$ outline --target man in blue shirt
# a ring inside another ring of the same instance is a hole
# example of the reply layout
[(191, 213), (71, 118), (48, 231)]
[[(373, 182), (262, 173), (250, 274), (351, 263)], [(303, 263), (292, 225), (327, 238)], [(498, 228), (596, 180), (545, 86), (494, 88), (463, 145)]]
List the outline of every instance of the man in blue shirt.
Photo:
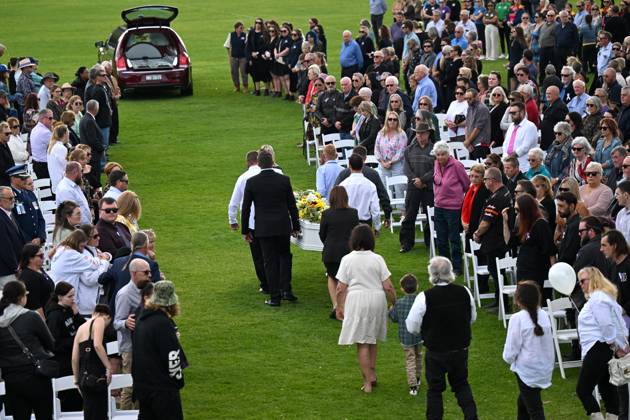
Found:
[(403, 25), (403, 32), (404, 36), (403, 43), (403, 56), (402, 54), (403, 61), (407, 57), (408, 51), (408, 44), (409, 40), (413, 39), (417, 45), (421, 45), (418, 37), (414, 31), (413, 22), (410, 20), (406, 20)]
[(341, 76), (344, 77), (352, 77), (352, 74), (359, 71), (363, 65), (363, 59), (362, 52), (357, 42), (352, 39), (352, 33), (347, 30), (343, 32), (343, 40), (340, 53), (340, 64), (342, 69)]
[(581, 80), (574, 80), (572, 84), (574, 90), (575, 96), (571, 99), (567, 105), (569, 112), (576, 112), (583, 116), (587, 115), (586, 114), (586, 101), (591, 97), (585, 93), (585, 83)]
[(577, 4), (576, 2), (576, 7), (578, 11), (575, 16), (574, 19), (574, 23), (579, 30), (580, 26), (584, 23), (584, 20), (587, 14), (587, 12), (584, 7), (584, 2), (580, 0), (578, 0)]
[(370, 14), (371, 22), (374, 33), (376, 40), (377, 44), (379, 40), (379, 30), (383, 23), (383, 16), (387, 10), (387, 4), (386, 0), (370, 0)]
[(429, 70), (427, 66), (423, 65), (417, 65), (414, 70), (414, 76), (417, 82), (414, 99), (412, 105), (414, 113), (418, 110), (418, 105), (419, 101), (422, 96), (428, 96), (431, 100), (435, 109), (438, 103), (437, 91), (434, 83), (429, 77)]
[(464, 50), (467, 48), (468, 44), (467, 40), (464, 36), (464, 28), (461, 26), (457, 26), (455, 30), (455, 36), (451, 41), (451, 45), (453, 46), (458, 45)]
[(337, 160), (337, 150), (334, 145), (330, 143), (324, 146), (322, 156), (325, 162), (316, 170), (316, 182), (317, 190), (324, 198), (328, 198), (330, 192), (335, 185), (335, 182), (340, 172), (342, 172), (344, 168), (340, 166)]

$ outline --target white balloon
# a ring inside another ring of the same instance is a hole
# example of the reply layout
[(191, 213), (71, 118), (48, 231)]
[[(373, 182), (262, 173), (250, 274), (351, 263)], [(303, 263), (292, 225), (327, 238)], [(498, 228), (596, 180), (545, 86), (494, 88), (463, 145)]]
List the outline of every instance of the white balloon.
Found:
[(560, 262), (553, 265), (550, 269), (548, 275), (549, 280), (553, 288), (561, 294), (569, 296), (574, 289), (576, 282), (576, 274), (571, 265), (563, 262)]

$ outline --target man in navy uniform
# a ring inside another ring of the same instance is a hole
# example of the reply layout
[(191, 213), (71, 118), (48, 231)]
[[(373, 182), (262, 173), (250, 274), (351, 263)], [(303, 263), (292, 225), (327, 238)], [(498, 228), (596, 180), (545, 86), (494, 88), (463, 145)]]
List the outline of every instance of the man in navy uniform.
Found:
[(26, 243), (30, 242), (37, 245), (43, 245), (46, 240), (45, 222), (35, 193), (23, 188), (24, 182), (30, 177), (26, 171), (26, 165), (15, 165), (7, 170), (6, 173), (10, 178), (12, 189), (16, 198), (15, 204), (12, 211), (18, 226)]

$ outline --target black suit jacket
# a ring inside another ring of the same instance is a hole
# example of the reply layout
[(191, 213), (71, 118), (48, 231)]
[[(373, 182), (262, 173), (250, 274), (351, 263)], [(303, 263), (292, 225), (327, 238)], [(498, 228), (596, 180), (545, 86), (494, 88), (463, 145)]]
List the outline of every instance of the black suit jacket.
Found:
[(84, 101), (86, 105), (89, 100), (93, 99), (99, 102), (99, 111), (95, 118), (99, 127), (103, 128), (112, 126), (112, 113), (110, 103), (110, 98), (108, 98), (108, 93), (102, 85), (97, 85), (91, 84), (86, 88)]
[(368, 154), (374, 154), (374, 150), (376, 138), (381, 127), (380, 122), (377, 117), (370, 117), (370, 119), (362, 123), (359, 129), (359, 135), (360, 141), (359, 145), (366, 147)]
[(91, 114), (87, 113), (82, 118), (80, 122), (80, 143), (89, 145), (92, 150), (92, 154), (90, 162), (91, 167), (91, 171), (87, 176), (89, 183), (93, 188), (97, 188), (101, 186), (100, 181), (100, 162), (103, 151), (104, 153), (102, 132), (95, 119)]
[(5, 186), (10, 186), (10, 177), (6, 174), (6, 170), (7, 170), (15, 165), (15, 163), (8, 145), (4, 143), (0, 143), (0, 185)]
[(322, 261), (325, 263), (337, 263), (341, 261), (342, 257), (350, 252), (349, 241), (352, 230), (359, 222), (357, 209), (352, 208), (346, 208), (342, 209), (328, 209), (323, 212), (320, 224), (319, 236), (324, 246), (322, 254)]
[(544, 117), (541, 122), (540, 129), (541, 127), (541, 147), (544, 151), (548, 149), (555, 139), (554, 128), (555, 124), (559, 122), (564, 121), (568, 111), (567, 105), (560, 99), (559, 99), (547, 107), (543, 112)]
[(0, 209), (0, 238), (2, 238), (2, 244), (0, 247), (0, 276), (5, 276), (15, 274), (18, 267), (18, 263), (21, 252), (24, 245), (24, 240), (18, 228), (2, 209)]
[(255, 208), (255, 227), (256, 237), (264, 237), (290, 235), (292, 231), (300, 231), (298, 212), (289, 177), (278, 173), (271, 169), (267, 169), (247, 180), (245, 187), (241, 212), (242, 234), (250, 233), (249, 220), (252, 202)]

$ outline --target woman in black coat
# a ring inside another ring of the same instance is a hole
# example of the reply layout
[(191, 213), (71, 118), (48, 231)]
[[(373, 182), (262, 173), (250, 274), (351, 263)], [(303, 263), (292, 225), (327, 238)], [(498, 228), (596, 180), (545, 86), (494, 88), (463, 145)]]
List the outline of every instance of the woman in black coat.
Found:
[(330, 208), (323, 212), (320, 224), (319, 236), (324, 246), (322, 254), (322, 260), (327, 270), (328, 288), (329, 293), (333, 307), (330, 318), (335, 320), (336, 306), (337, 306), (336, 295), (337, 281), (336, 277), (342, 257), (350, 252), (349, 241), (352, 230), (359, 222), (357, 209), (348, 207), (348, 196), (344, 186), (334, 186), (329, 195)]
[(497, 86), (492, 91), (490, 95), (490, 112), (491, 134), (491, 147), (498, 147), (503, 145), (504, 138), (504, 134), (501, 128), (501, 121), (508, 106), (508, 102), (502, 87)]
[(359, 105), (358, 110), (365, 118), (360, 127), (358, 132), (359, 140), (359, 145), (366, 147), (368, 155), (373, 155), (374, 153), (375, 141), (381, 126), (378, 116), (372, 114), (372, 103), (365, 101)]
[(43, 317), (44, 315), (44, 308), (49, 299), (54, 288), (54, 282), (43, 269), (44, 257), (44, 253), (39, 245), (31, 244), (26, 244), (22, 251), (19, 264), (20, 272), (18, 279), (24, 283), (28, 292), (25, 308), (36, 311)]

